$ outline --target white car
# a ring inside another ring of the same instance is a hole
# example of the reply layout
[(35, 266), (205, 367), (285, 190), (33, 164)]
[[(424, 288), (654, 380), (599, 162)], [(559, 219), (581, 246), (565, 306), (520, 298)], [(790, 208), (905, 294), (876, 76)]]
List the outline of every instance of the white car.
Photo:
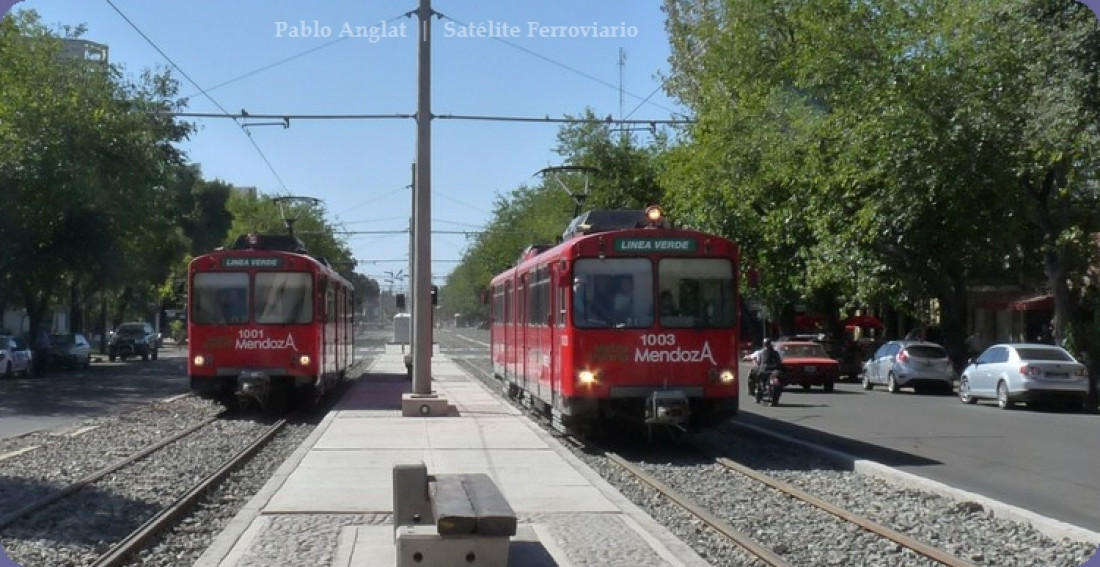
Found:
[(1086, 367), (1077, 361), (1064, 349), (1053, 345), (1020, 343), (1016, 344), (997, 344), (988, 348), (965, 368), (960, 378), (959, 396), (962, 403), (973, 404), (980, 399), (994, 399), (1002, 409), (1013, 408), (1017, 402), (1033, 403), (1047, 401), (1057, 401), (1083, 408), (1088, 392), (1088, 379)]
[(32, 352), (24, 340), (8, 335), (0, 335), (0, 372), (5, 378), (9, 378), (18, 373), (29, 376), (32, 369)]

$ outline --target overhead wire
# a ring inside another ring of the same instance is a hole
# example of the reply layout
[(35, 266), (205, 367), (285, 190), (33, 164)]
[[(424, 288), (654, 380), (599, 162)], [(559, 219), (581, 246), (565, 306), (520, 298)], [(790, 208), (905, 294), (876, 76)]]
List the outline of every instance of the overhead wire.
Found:
[[(491, 38), (511, 47), (563, 69), (615, 90), (619, 91), (620, 87), (597, 77), (548, 57), (528, 48), (519, 45), (497, 36)], [(448, 19), (462, 26), (468, 27), (472, 25), (470, 22), (464, 22), (437, 11), (434, 11), (438, 17)], [(680, 112), (657, 103), (649, 103), (674, 115), (683, 115)], [(628, 91), (622, 90), (623, 93), (640, 100), (646, 100), (641, 97)]]
[[(229, 114), (227, 110), (219, 103), (196, 81), (146, 34), (124, 13), (114, 4), (113, 0), (104, 0), (125, 21), (176, 70), (194, 86), (212, 103), (225, 114)], [(239, 126), (281, 187), (286, 193), (290, 192), (285, 183), (268, 158), (252, 137), (249, 131), (243, 126), (238, 119), (233, 120)]]
[[(250, 77), (270, 69), (329, 47), (349, 39), (350, 36), (342, 36), (318, 46), (303, 51), (253, 70), (208, 88), (205, 90), (208, 92)], [(383, 20), (383, 23), (388, 23), (400, 19), (407, 18), (411, 12), (405, 12), (396, 16)], [(192, 98), (193, 94), (183, 98)]]

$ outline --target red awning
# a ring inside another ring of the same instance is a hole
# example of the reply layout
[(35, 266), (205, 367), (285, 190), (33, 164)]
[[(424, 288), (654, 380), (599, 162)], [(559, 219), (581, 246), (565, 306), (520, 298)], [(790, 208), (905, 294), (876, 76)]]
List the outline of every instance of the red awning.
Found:
[(818, 315), (802, 314), (797, 314), (794, 319), (794, 324), (796, 332), (816, 332), (824, 322), (824, 318)]
[(1048, 294), (1042, 294), (1016, 300), (1009, 303), (1009, 309), (1015, 311), (1048, 311), (1053, 310), (1053, 297)]
[(850, 317), (844, 321), (844, 326), (849, 327), (872, 328), (883, 329), (884, 325), (878, 318), (868, 315), (862, 315)]
[(980, 304), (980, 308), (992, 311), (1053, 311), (1053, 297), (1048, 294), (1032, 294), (1012, 297), (996, 300), (986, 300)]

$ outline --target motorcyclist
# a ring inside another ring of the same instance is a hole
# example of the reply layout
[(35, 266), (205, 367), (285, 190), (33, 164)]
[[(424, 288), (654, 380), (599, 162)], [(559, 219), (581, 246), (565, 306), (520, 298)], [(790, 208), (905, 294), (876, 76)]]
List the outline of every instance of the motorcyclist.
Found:
[(751, 356), (755, 365), (750, 374), (750, 393), (756, 393), (758, 388), (762, 385), (766, 383), (766, 379), (772, 372), (780, 370), (781, 366), (781, 358), (779, 354), (775, 349), (770, 339), (765, 338), (763, 342), (763, 347)]

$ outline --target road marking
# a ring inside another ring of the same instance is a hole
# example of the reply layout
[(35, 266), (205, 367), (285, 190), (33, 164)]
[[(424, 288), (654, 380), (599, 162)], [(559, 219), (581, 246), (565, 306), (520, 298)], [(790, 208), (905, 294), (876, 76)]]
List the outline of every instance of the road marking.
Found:
[(0, 455), (0, 461), (6, 460), (40, 448), (40, 445), (34, 445)]
[(85, 433), (99, 428), (101, 426), (95, 425), (97, 426), (88, 426), (82, 427), (66, 433), (65, 435), (71, 437), (76, 437), (81, 435)]
[(455, 337), (465, 340), (484, 347), (489, 348), (490, 346), (489, 344), (466, 337), (462, 335), (455, 334)]

